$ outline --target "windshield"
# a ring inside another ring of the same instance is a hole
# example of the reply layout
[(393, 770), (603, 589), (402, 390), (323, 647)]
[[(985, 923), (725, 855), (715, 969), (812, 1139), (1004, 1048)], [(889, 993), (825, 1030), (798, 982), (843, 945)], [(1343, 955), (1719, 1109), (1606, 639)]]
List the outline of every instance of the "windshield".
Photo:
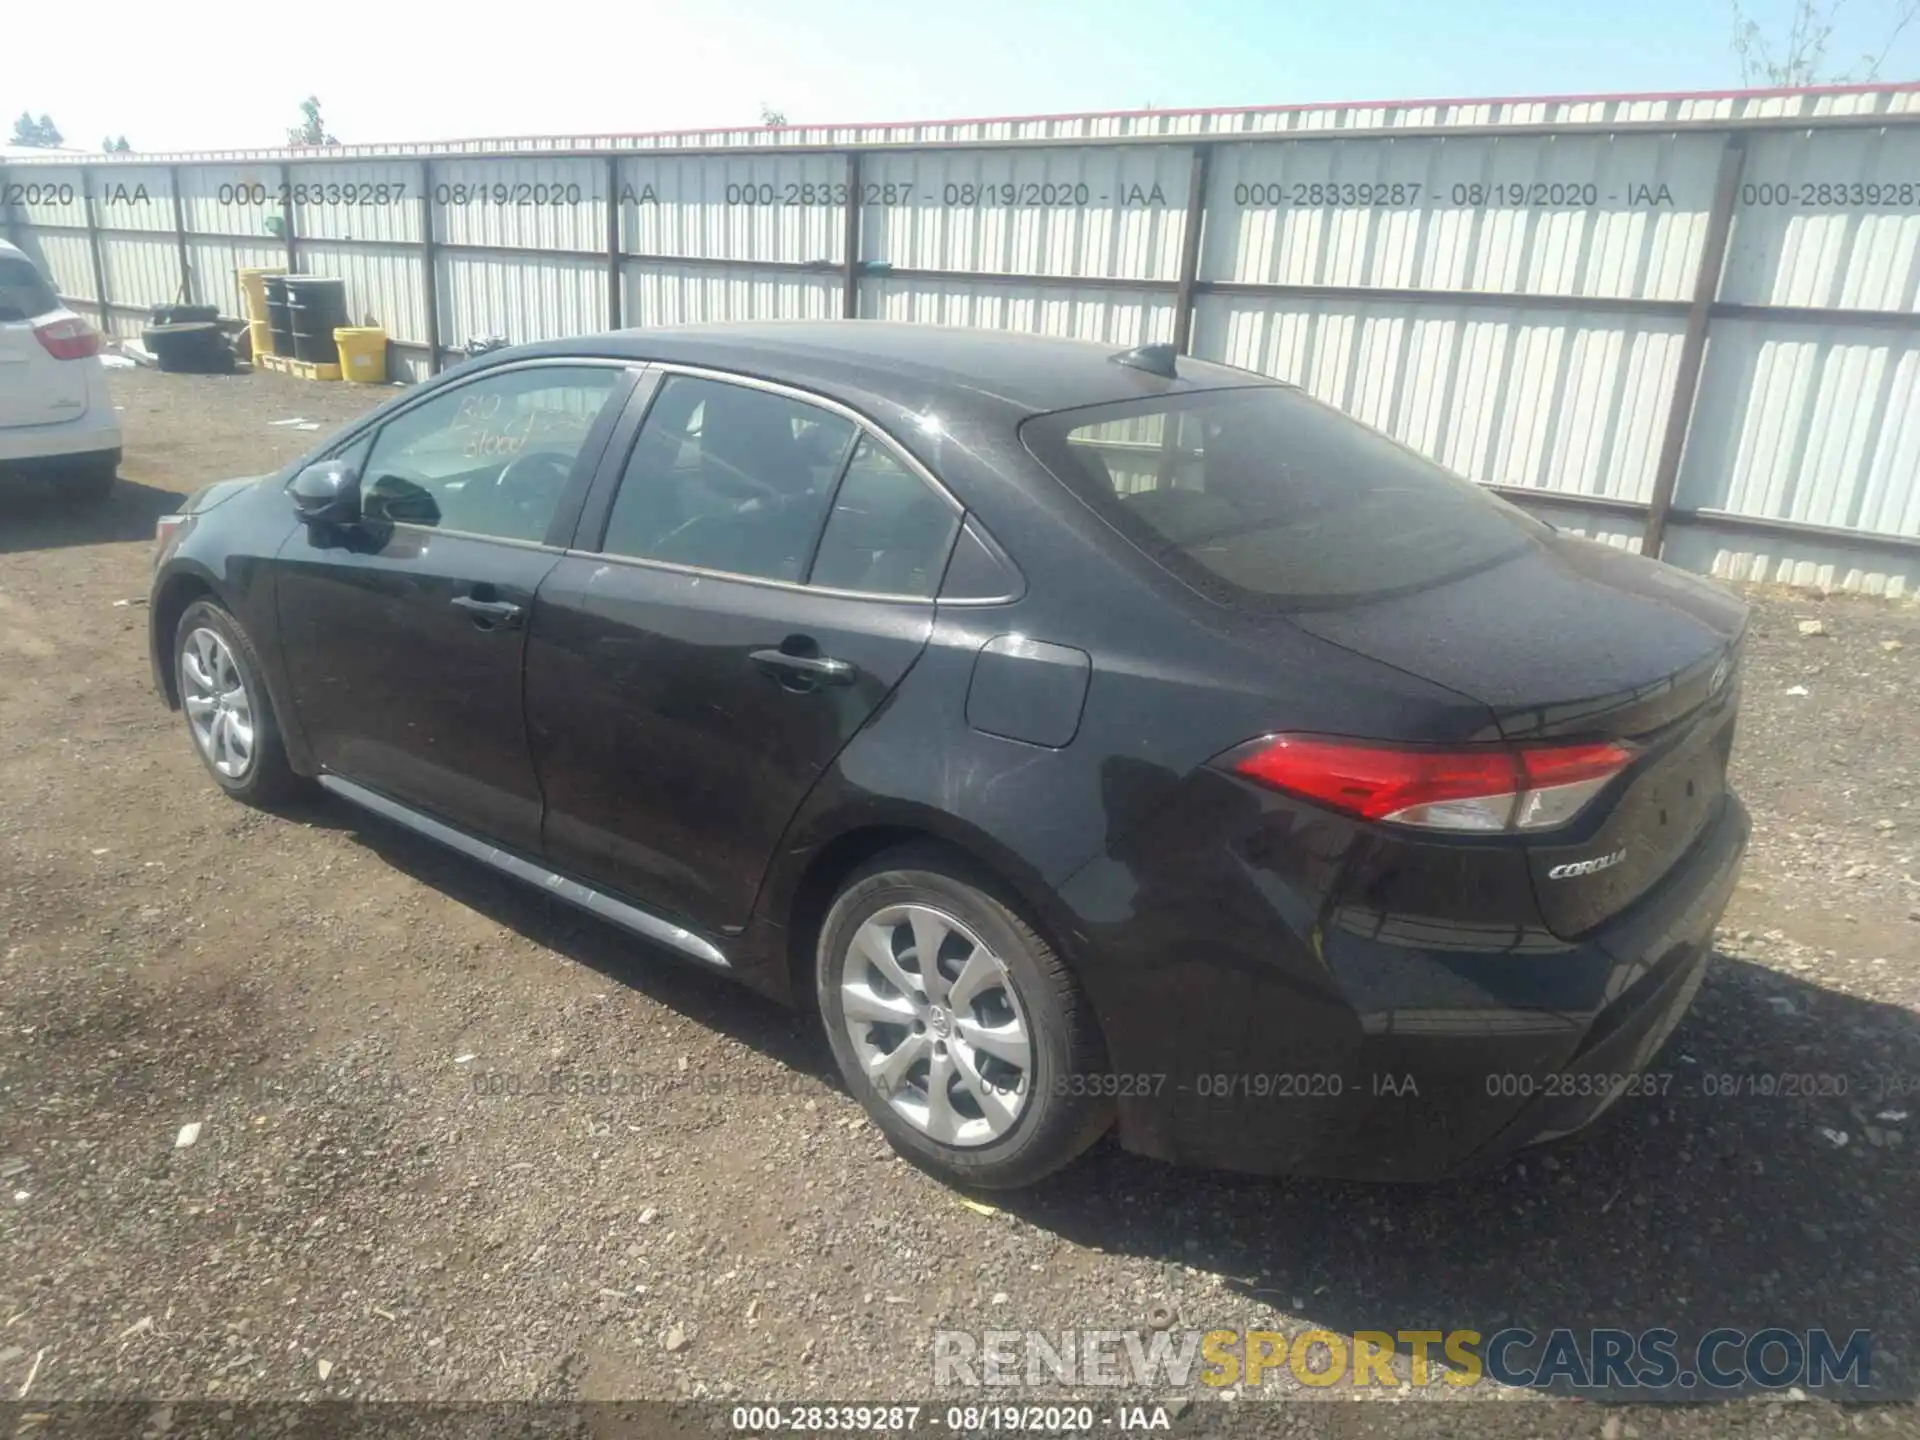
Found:
[(1267, 609), (1327, 605), (1423, 589), (1516, 555), (1544, 527), (1514, 507), (1390, 438), (1291, 388), (1263, 385), (1087, 408), (1039, 416), (1022, 426), (1022, 438), (1038, 459), (1129, 540), (1195, 589), (1222, 603)]

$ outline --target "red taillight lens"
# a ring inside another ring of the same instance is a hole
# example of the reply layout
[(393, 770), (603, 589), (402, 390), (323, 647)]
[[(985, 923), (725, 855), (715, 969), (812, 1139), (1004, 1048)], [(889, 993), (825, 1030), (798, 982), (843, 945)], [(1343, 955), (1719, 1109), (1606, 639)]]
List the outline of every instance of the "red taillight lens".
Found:
[(55, 359), (64, 360), (81, 359), (98, 354), (102, 348), (103, 338), (100, 332), (82, 318), (68, 316), (34, 325), (34, 334), (44, 349)]
[[(1240, 774), (1371, 820), (1404, 820), (1408, 813), (1445, 805), (1457, 818), (1445, 828), (1500, 830), (1508, 825), (1520, 779), (1513, 754), (1505, 750), (1449, 752), (1392, 748), (1297, 736), (1280, 736), (1234, 763)], [(1405, 823), (1430, 823), (1418, 817)]]
[(1249, 778), (1370, 820), (1437, 829), (1479, 831), (1552, 828), (1570, 819), (1633, 759), (1626, 747), (1610, 744), (1507, 749), (1490, 747), (1455, 751), (1389, 746), (1302, 736), (1278, 736), (1233, 759), (1232, 768)]

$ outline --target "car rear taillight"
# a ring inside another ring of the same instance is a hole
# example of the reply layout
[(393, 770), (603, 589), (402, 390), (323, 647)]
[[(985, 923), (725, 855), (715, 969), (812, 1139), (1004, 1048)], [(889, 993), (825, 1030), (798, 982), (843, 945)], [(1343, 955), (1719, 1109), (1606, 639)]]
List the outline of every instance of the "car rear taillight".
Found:
[(103, 338), (100, 332), (85, 320), (72, 316), (66, 316), (35, 324), (33, 328), (36, 338), (49, 355), (58, 360), (70, 360), (81, 359), (98, 354), (102, 348)]
[(1456, 750), (1392, 746), (1308, 736), (1280, 735), (1243, 748), (1227, 761), (1232, 770), (1262, 783), (1366, 819), (1431, 829), (1491, 832), (1544, 830), (1562, 825), (1579, 813), (1634, 758), (1630, 749), (1618, 743), (1503, 748), (1479, 747)]

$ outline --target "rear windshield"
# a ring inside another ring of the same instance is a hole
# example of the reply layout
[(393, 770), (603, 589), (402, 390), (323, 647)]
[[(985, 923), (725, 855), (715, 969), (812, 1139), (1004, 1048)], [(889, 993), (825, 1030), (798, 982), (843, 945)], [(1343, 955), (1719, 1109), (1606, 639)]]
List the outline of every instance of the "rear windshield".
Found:
[(21, 258), (0, 256), (0, 322), (15, 322), (37, 318), (61, 307), (55, 293), (32, 264)]
[(1129, 540), (1194, 588), (1220, 602), (1262, 609), (1305, 608), (1415, 591), (1499, 562), (1520, 551), (1544, 527), (1514, 507), (1391, 439), (1292, 388), (1265, 385), (1058, 412), (1029, 420), (1021, 434), (1035, 456)]

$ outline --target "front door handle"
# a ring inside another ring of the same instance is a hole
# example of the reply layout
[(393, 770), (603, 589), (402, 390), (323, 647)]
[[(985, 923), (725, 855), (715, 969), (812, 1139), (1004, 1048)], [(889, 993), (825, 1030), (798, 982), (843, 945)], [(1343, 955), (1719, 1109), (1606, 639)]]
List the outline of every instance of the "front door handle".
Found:
[(816, 685), (843, 685), (854, 679), (855, 667), (848, 662), (834, 658), (796, 654), (780, 649), (762, 649), (750, 653), (750, 659), (758, 668), (788, 683), (794, 680), (808, 681)]
[(476, 625), (483, 629), (514, 628), (518, 626), (524, 613), (520, 605), (504, 601), (482, 599), (469, 595), (453, 596), (452, 604), (468, 613)]

